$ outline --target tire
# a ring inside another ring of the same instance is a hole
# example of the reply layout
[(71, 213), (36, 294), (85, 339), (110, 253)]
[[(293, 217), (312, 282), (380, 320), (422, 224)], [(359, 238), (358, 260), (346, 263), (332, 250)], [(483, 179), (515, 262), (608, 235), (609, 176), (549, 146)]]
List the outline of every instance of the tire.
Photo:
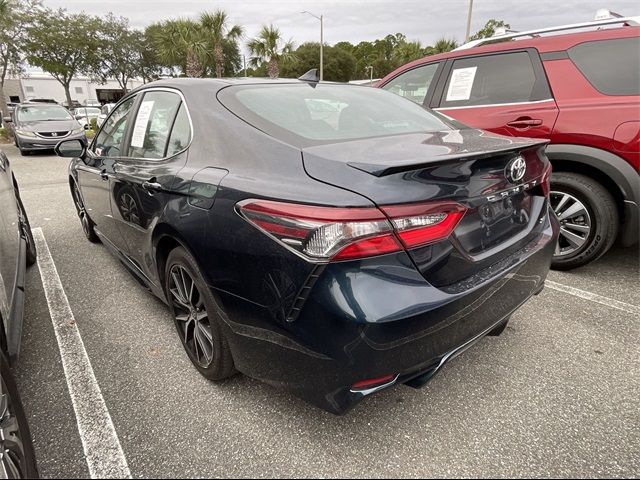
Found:
[(21, 228), (23, 229), (23, 233), (26, 240), (27, 245), (26, 258), (26, 263), (28, 267), (36, 263), (37, 259), (37, 252), (35, 243), (30, 225), (26, 211), (24, 208), (21, 198), (18, 196), (17, 200), (21, 224)]
[(78, 216), (80, 220), (83, 231), (88, 240), (93, 243), (98, 243), (101, 241), (95, 231), (95, 223), (91, 219), (84, 206), (83, 201), (78, 188), (77, 183), (73, 182), (72, 185), (72, 195)]
[(168, 256), (165, 271), (165, 284), (167, 298), (178, 334), (185, 350), (194, 366), (205, 378), (215, 381), (226, 379), (236, 373), (230, 348), (223, 332), (223, 321), (220, 315), (220, 305), (209, 288), (194, 258), (183, 247), (176, 247)]
[(559, 241), (552, 263), (552, 268), (558, 270), (568, 270), (582, 266), (598, 259), (608, 251), (616, 240), (619, 228), (619, 212), (614, 198), (601, 184), (589, 177), (580, 174), (565, 172), (552, 173), (551, 184), (551, 205), (558, 216), (561, 224), (561, 229)]
[(31, 154), (32, 153), (28, 150), (23, 149), (19, 147), (20, 152), (21, 156), (30, 156)]
[(4, 354), (0, 354), (0, 429), (2, 433), (0, 437), (0, 446), (4, 453), (0, 461), (5, 473), (5, 478), (38, 478), (38, 471), (30, 431), (18, 391), (11, 370)]

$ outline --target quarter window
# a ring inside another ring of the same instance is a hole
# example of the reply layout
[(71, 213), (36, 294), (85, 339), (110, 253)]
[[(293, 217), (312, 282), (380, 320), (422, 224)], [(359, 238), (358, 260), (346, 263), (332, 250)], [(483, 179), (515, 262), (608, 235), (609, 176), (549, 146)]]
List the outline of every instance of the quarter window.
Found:
[(189, 118), (184, 104), (182, 104), (178, 112), (167, 146), (167, 151), (165, 156), (170, 157), (185, 149), (190, 141), (191, 131)]
[(432, 82), (439, 65), (436, 63), (415, 68), (396, 77), (386, 84), (382, 88), (390, 91), (408, 99), (420, 105), (424, 104), (427, 93)]
[(597, 90), (606, 95), (640, 95), (640, 36), (635, 38), (617, 39), (583, 43), (568, 50), (569, 57), (585, 77)]
[(95, 152), (98, 156), (107, 157), (116, 157), (121, 156), (121, 149), (123, 137), (125, 133), (129, 115), (135, 101), (135, 97), (130, 97), (117, 107), (107, 119), (96, 140), (95, 147)]
[(527, 102), (543, 98), (536, 98), (536, 74), (528, 52), (516, 52), (514, 53), (464, 58), (454, 61), (443, 95), (442, 101), (440, 106), (444, 108)]
[(132, 132), (128, 156), (137, 158), (154, 159), (160, 159), (164, 157), (173, 124), (181, 104), (181, 99), (179, 95), (168, 92), (150, 92), (145, 94), (139, 106)]

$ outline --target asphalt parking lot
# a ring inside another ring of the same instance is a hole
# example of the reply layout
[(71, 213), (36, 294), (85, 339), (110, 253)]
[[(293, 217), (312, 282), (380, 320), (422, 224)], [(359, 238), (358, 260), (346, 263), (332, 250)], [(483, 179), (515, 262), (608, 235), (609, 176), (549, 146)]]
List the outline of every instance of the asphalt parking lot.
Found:
[[(167, 309), (140, 286), (102, 245), (86, 242), (72, 204), (67, 181), (67, 160), (44, 155), (20, 157), (14, 146), (2, 146), (12, 163), (33, 228), (40, 228), (73, 314), (68, 321), (80, 334), (122, 451), (111, 450), (108, 440), (92, 434), (93, 424), (99, 430), (102, 417), (78, 419), (69, 393), (68, 379), (52, 323), (54, 305), (47, 301), (38, 265), (29, 269), (22, 351), (16, 370), (43, 477), (87, 477), (90, 473), (83, 448), (88, 438), (100, 447), (106, 465), (118, 456), (133, 477), (307, 477), (446, 477), (455, 476), (506, 477), (637, 477), (640, 473), (640, 281), (638, 250), (615, 247), (603, 260), (571, 273), (551, 272), (547, 289), (516, 312), (503, 336), (486, 338), (452, 362), (422, 391), (400, 386), (368, 399), (344, 417), (334, 417), (284, 392), (239, 375), (219, 385), (203, 380), (184, 354)], [(66, 358), (69, 365), (80, 359)]]

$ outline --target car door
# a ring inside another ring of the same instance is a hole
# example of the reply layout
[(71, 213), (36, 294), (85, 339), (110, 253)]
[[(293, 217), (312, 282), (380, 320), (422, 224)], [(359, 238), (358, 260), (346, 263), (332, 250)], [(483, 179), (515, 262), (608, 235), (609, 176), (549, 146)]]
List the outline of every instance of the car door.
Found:
[(149, 267), (154, 263), (145, 257), (145, 252), (151, 252), (152, 232), (167, 203), (178, 194), (171, 189), (176, 174), (186, 163), (188, 146), (191, 138), (191, 125), (186, 105), (181, 94), (177, 91), (168, 89), (152, 89), (143, 93), (127, 139), (126, 155), (119, 158), (116, 164), (112, 188), (112, 210), (128, 248), (128, 256), (147, 277), (153, 281), (153, 273)]
[(0, 315), (6, 323), (9, 319), (12, 297), (14, 290), (18, 265), (20, 237), (19, 217), (13, 183), (9, 165), (4, 153), (0, 152)]
[(467, 125), (505, 135), (541, 138), (549, 138), (558, 115), (558, 109), (552, 95), (537, 51), (533, 49), (478, 55), (473, 55), (449, 60), (432, 100), (431, 107)]
[(120, 250), (126, 251), (126, 245), (112, 214), (110, 194), (112, 187), (112, 179), (115, 173), (115, 164), (122, 154), (125, 137), (130, 119), (130, 115), (134, 108), (137, 96), (131, 96), (122, 102), (107, 119), (91, 146), (88, 150), (84, 162), (77, 167), (78, 182), (84, 205), (90, 217), (95, 224), (98, 231)]

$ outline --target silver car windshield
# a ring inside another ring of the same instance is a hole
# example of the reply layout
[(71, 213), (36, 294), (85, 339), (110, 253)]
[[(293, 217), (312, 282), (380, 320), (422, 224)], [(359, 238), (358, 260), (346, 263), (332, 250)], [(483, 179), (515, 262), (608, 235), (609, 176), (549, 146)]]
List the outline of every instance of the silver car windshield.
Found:
[(54, 120), (71, 120), (73, 119), (69, 112), (63, 107), (52, 105), (45, 105), (41, 106), (22, 106), (16, 109), (16, 115), (19, 122), (32, 122)]

